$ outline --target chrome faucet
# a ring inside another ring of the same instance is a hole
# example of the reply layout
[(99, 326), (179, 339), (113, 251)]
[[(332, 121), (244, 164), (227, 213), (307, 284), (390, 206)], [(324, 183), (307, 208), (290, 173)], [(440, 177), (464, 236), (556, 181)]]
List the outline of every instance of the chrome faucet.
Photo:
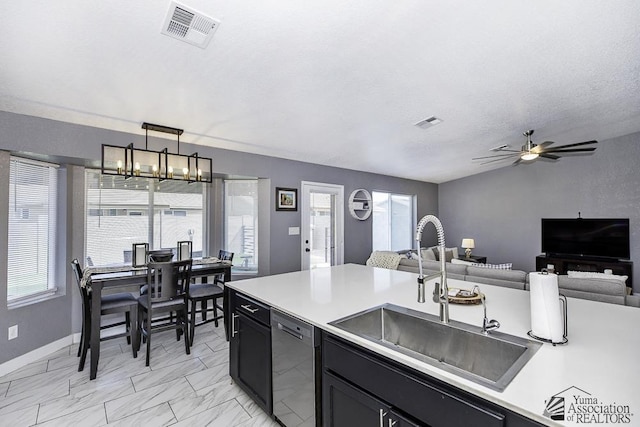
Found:
[[(418, 265), (419, 269), (418, 282), (418, 303), (425, 303), (425, 282), (439, 276), (440, 282), (436, 283), (433, 296), (434, 302), (439, 303), (440, 312), (439, 313), (441, 322), (445, 323), (449, 323), (449, 308), (448, 291), (446, 271), (445, 241), (443, 228), (439, 219), (433, 215), (425, 215), (419, 222), (417, 226), (416, 237), (418, 244)], [(431, 223), (435, 226), (437, 234), (440, 265), (440, 272), (429, 276), (425, 277), (423, 273), (422, 259), (420, 245), (423, 230), (427, 223)]]
[(487, 316), (485, 296), (480, 290), (479, 286), (474, 286), (472, 292), (476, 293), (481, 296), (481, 300), (483, 305), (484, 314), (482, 328), (481, 332), (486, 335), (491, 331), (500, 328), (500, 324), (496, 319), (488, 320)]

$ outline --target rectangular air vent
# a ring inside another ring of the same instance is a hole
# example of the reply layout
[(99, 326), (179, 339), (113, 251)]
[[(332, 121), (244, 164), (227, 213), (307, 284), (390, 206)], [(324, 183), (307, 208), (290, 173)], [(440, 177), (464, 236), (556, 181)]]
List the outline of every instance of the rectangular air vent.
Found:
[(172, 2), (168, 11), (161, 33), (205, 49), (221, 22), (198, 12), (193, 9), (175, 2)]
[(442, 122), (442, 120), (434, 116), (431, 116), (417, 123), (415, 123), (415, 126), (425, 129), (429, 128)]

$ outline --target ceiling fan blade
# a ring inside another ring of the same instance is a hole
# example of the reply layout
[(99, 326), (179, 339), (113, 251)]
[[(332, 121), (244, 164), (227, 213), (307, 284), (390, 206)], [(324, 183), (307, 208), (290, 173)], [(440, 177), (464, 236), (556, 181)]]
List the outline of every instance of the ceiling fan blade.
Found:
[(561, 157), (556, 155), (544, 153), (540, 153), (539, 156), (544, 158), (553, 159), (551, 160), (556, 160), (560, 158)]
[(538, 154), (544, 151), (545, 148), (549, 145), (555, 143), (552, 141), (545, 141), (539, 144), (530, 151), (533, 153), (538, 153)]
[(561, 153), (582, 152), (592, 152), (596, 150), (596, 147), (586, 148), (572, 149), (564, 150), (560, 148), (562, 147), (557, 147), (557, 148), (544, 151), (540, 154), (545, 153)]
[(514, 166), (518, 164), (522, 161), (522, 158), (521, 157), (517, 157), (519, 158), (515, 160), (512, 164), (512, 166)]
[(472, 160), (479, 160), (493, 158), (501, 157), (506, 157), (518, 155), (521, 152), (517, 151), (514, 151), (516, 152), (505, 154), (501, 154), (488, 156), (472, 158)]
[[(521, 150), (514, 150), (503, 149), (496, 151), (496, 153), (500, 153), (505, 152), (505, 154), (494, 154), (489, 156), (481, 157), (479, 158), (488, 158), (496, 156), (501, 156), (512, 155), (517, 154), (521, 152)], [(476, 159), (478, 158), (473, 158)]]
[(485, 161), (480, 163), (480, 165), (483, 165), (496, 162), (499, 161), (507, 160), (510, 158), (506, 157), (498, 157), (500, 158), (495, 158), (491, 160)]
[(591, 140), (593, 141), (587, 141), (578, 143), (570, 144), (554, 147), (551, 149), (558, 149), (574, 147), (591, 144), (595, 144), (598, 142), (595, 140)]

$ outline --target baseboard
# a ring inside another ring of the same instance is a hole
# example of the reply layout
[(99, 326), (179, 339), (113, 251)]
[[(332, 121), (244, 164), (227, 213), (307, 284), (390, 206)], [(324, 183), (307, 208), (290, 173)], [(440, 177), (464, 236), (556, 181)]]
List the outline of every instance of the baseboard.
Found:
[(39, 360), (73, 343), (79, 342), (80, 338), (80, 333), (76, 333), (65, 337), (22, 355), (8, 361), (4, 363), (0, 364), (0, 377), (8, 374), (22, 367)]

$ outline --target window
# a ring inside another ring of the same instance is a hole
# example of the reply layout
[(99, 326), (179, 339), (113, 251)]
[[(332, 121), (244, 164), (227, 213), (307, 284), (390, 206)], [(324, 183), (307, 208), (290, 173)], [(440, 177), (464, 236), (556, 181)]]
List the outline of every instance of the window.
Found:
[(56, 291), (55, 278), (57, 187), (57, 166), (15, 158), (10, 159), (8, 240), (7, 302), (14, 302), (40, 296)]
[(99, 171), (87, 170), (86, 175), (86, 254), (95, 265), (118, 264), (131, 262), (132, 247), (134, 243), (149, 243), (150, 249), (176, 249), (177, 242), (189, 240), (193, 242), (193, 257), (202, 256), (204, 237), (204, 185), (200, 183), (191, 183), (176, 181), (160, 181), (143, 178), (129, 178), (101, 175)]
[(233, 272), (255, 274), (258, 270), (258, 180), (224, 180), (224, 215), (225, 219), (224, 246), (226, 250), (234, 253)]
[(389, 250), (396, 251), (406, 249), (411, 249), (413, 246), (413, 232), (415, 227), (414, 202), (414, 196), (394, 194), (374, 191), (372, 195), (373, 202), (372, 225), (373, 234), (372, 239), (373, 250)]

